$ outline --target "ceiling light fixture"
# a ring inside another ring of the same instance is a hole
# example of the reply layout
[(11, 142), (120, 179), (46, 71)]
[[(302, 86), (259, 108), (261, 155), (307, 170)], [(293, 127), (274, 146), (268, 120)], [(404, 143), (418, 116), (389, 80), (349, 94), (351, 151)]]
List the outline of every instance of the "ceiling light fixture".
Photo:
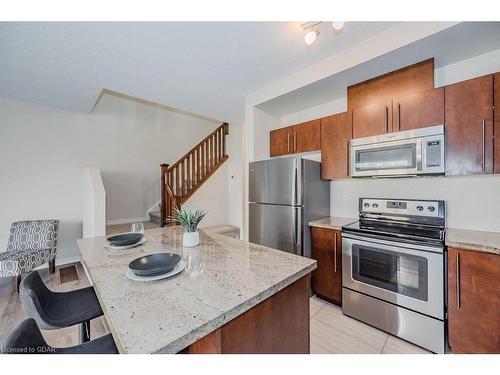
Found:
[[(313, 44), (317, 38), (320, 33), (319, 27), (322, 21), (311, 21), (304, 23), (300, 26), (305, 31), (304, 38), (305, 43), (309, 46)], [(332, 28), (336, 34), (340, 34), (344, 27), (345, 23), (344, 21), (332, 21)]]
[(316, 39), (319, 34), (319, 31), (313, 30), (307, 31), (304, 37), (304, 40), (307, 45), (312, 45)]
[(312, 21), (314, 22), (307, 22), (301, 25), (302, 29), (305, 31), (304, 40), (306, 44), (308, 46), (313, 44), (320, 32), (318, 26), (322, 23), (319, 21), (315, 21), (317, 22)]
[(340, 33), (342, 30), (344, 26), (344, 21), (333, 21), (332, 23), (332, 27), (335, 33)]

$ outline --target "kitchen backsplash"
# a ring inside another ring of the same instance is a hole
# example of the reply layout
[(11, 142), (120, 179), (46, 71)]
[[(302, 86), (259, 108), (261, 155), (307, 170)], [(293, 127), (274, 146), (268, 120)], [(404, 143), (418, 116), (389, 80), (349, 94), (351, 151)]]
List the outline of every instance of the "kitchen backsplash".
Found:
[(500, 228), (498, 218), (500, 214), (500, 175), (493, 175), (480, 176), (431, 177), (397, 178), (379, 179), (350, 179), (338, 180), (331, 182), (331, 204), (330, 211), (332, 216), (358, 217), (358, 199), (362, 197), (385, 198), (430, 199), (441, 199), (446, 201), (448, 227), (479, 230), (500, 232)]

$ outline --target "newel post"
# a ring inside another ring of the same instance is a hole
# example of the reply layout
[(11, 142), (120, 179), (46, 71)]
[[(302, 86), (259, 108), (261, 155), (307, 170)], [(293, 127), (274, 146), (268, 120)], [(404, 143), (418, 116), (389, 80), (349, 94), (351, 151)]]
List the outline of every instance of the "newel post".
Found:
[(167, 207), (168, 203), (166, 197), (166, 182), (167, 184), (166, 178), (168, 171), (169, 164), (161, 164), (161, 171), (160, 196), (160, 218), (161, 222), (159, 226), (164, 227), (167, 219)]
[(226, 157), (227, 155), (227, 143), (226, 136), (229, 135), (229, 124), (225, 122), (223, 124), (223, 135), (224, 133), (223, 140), (223, 156)]

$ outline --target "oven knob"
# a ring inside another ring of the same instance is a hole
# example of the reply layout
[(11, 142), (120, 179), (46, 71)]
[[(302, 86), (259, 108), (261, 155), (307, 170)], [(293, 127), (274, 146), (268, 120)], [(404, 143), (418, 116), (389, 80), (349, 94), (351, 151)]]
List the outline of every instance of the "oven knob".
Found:
[(378, 204), (377, 203), (373, 203), (372, 207), (374, 208), (378, 208)]
[(366, 208), (370, 207), (370, 204), (368, 203), (364, 203), (364, 207)]
[(429, 205), (428, 210), (432, 212), (435, 211), (435, 207), (434, 206), (430, 206)]
[(415, 208), (419, 211), (422, 211), (424, 209), (423, 206), (420, 205)]

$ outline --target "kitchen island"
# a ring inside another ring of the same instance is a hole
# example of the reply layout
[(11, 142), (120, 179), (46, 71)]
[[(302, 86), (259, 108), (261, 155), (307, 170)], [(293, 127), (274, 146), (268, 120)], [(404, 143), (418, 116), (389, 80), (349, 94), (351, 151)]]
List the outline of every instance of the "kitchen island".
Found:
[[(78, 240), (83, 266), (95, 290), (102, 307), (106, 320), (120, 353), (309, 353), (309, 273), (316, 268), (316, 261), (210, 232), (200, 231), (200, 245), (195, 248), (182, 248), (182, 227), (168, 227), (145, 231), (146, 242), (135, 248), (124, 250), (113, 250), (105, 247), (106, 237), (89, 238)], [(181, 255), (186, 265), (186, 270), (173, 278), (148, 282), (131, 281), (126, 275), (129, 262), (138, 257), (157, 252), (171, 252)]]

